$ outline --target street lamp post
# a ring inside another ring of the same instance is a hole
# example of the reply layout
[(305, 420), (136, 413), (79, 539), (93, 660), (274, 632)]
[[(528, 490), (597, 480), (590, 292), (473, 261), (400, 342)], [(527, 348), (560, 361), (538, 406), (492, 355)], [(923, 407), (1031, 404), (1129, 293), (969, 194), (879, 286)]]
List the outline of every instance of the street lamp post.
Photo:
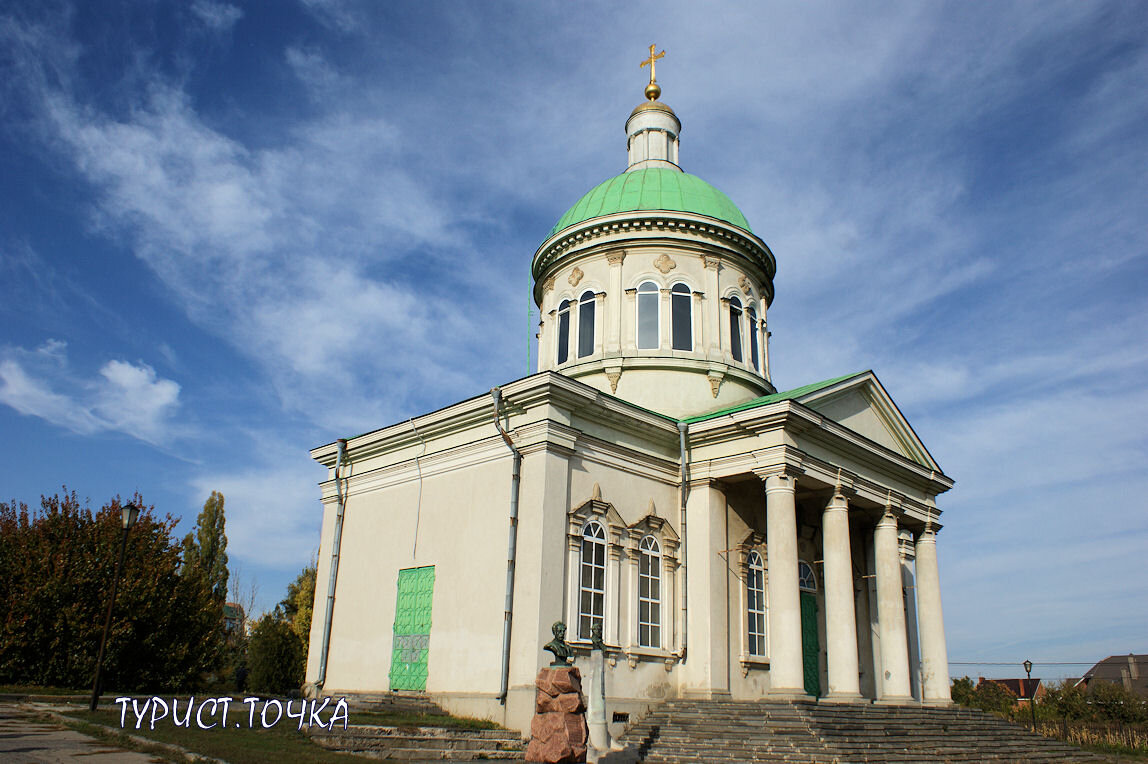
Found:
[(1031, 660), (1026, 659), (1023, 663), (1025, 669), (1029, 687), (1029, 697), (1033, 731), (1036, 732), (1035, 699), (1035, 689), (1031, 687), (1031, 671), (1033, 664)]
[(96, 710), (100, 691), (100, 679), (107, 638), (109, 633), (112, 611), (118, 587), (118, 582), (125, 557), (127, 536), (131, 527), (137, 520), (140, 509), (133, 503), (128, 503), (122, 507), (122, 533), (120, 552), (114, 572), (111, 595), (109, 600), (99, 649), (91, 699), (89, 709), (92, 713)]

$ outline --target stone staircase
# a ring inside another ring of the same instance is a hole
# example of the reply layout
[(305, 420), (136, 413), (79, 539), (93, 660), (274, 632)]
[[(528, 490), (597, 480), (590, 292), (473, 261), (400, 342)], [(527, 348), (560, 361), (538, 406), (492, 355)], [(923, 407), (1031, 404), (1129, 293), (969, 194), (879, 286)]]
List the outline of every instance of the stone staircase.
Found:
[(311, 733), (312, 741), (331, 750), (352, 753), (385, 760), (402, 760), (408, 762), (496, 760), (523, 760), (524, 748), (520, 734), (511, 730), (477, 730), (430, 727), (392, 727), (361, 725), (351, 725), (346, 731), (339, 729)]
[(447, 713), (422, 693), (389, 692), (385, 693), (347, 695), (351, 723), (346, 730), (313, 730), (309, 733), (313, 742), (331, 750), (347, 752), (384, 760), (401, 760), (411, 764), (423, 762), (524, 759), (524, 746), (520, 734), (511, 730), (480, 730), (449, 727), (404, 727), (354, 724), (356, 712), (376, 712), (406, 714), (421, 714), (447, 717)]
[(619, 741), (646, 762), (781, 762), (828, 764), (832, 762), (1018, 762), (1033, 763), (1104, 762), (1104, 758), (1030, 732), (993, 715), (966, 709), (905, 706), (846, 705), (798, 701), (704, 701), (672, 700), (659, 706), (629, 728)]

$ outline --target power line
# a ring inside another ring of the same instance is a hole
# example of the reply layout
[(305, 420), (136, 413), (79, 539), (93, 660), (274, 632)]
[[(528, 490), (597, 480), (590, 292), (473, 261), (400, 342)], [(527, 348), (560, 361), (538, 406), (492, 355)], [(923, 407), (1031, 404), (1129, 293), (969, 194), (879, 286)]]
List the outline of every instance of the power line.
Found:
[[(995, 666), (1011, 666), (1022, 665), (1024, 661), (1000, 662), (985, 661), (969, 662), (964, 662), (950, 661), (948, 665), (963, 665), (970, 666), (979, 665), (986, 666), (990, 665)], [(1054, 665), (1074, 666), (1078, 665), (1089, 666), (1095, 665), (1096, 661), (1080, 662), (1034, 661), (1032, 665), (1043, 665), (1047, 666)]]

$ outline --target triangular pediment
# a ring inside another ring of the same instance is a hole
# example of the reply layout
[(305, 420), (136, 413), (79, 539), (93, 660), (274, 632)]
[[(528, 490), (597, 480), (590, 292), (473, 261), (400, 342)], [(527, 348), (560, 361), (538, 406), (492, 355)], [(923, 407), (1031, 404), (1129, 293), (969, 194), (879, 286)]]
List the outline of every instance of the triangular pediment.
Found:
[(887, 392), (873, 373), (865, 372), (794, 398), (798, 402), (872, 441), (906, 457), (923, 466), (941, 472), (940, 468)]

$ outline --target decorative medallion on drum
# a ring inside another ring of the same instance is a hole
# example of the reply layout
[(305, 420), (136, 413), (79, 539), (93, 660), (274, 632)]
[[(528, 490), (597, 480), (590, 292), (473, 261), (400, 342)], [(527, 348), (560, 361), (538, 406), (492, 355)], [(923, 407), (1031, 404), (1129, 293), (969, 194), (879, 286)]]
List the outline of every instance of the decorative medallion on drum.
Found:
[(664, 275), (676, 268), (676, 262), (667, 255), (668, 254), (662, 253), (654, 262), (654, 266)]
[(577, 265), (572, 271), (568, 279), (569, 284), (573, 287), (576, 287), (583, 277), (584, 273)]

